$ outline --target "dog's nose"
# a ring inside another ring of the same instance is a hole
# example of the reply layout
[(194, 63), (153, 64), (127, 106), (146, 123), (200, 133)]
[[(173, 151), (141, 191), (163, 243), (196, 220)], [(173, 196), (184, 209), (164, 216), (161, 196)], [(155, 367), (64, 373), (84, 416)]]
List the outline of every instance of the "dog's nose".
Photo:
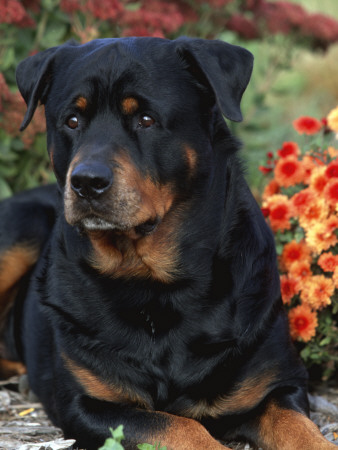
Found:
[(101, 163), (81, 163), (75, 167), (71, 175), (71, 188), (78, 196), (89, 199), (98, 197), (108, 190), (112, 183), (113, 179), (112, 171), (105, 165)]

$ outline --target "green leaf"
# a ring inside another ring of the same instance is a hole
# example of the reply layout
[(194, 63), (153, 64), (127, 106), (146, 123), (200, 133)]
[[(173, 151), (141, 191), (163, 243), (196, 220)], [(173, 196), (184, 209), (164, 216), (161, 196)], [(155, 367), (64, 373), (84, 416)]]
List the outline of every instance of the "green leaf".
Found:
[(326, 337), (320, 341), (319, 345), (322, 346), (326, 346), (324, 345), (330, 344), (331, 340), (331, 337), (328, 336)]
[(124, 448), (121, 444), (121, 442), (124, 438), (123, 427), (123, 425), (119, 425), (114, 431), (111, 427), (110, 429), (111, 435), (112, 433), (112, 438), (107, 438), (103, 446), (98, 449), (99, 450), (124, 450)]
[(41, 45), (45, 48), (53, 47), (53, 46), (61, 44), (65, 37), (67, 30), (67, 26), (64, 24), (56, 23), (58, 24), (53, 24), (48, 27), (41, 41)]
[(4, 71), (15, 65), (15, 49), (12, 47), (10, 47), (5, 50), (3, 55), (1, 59), (1, 70)]
[(3, 178), (0, 178), (0, 199), (3, 199), (11, 196), (12, 194), (12, 192), (9, 186)]

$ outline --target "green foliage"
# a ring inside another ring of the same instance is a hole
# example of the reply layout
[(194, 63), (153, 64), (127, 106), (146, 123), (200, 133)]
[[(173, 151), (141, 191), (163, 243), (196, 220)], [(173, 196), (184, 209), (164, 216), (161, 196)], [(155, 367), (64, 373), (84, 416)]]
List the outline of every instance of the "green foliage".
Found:
[(110, 431), (112, 436), (111, 438), (107, 438), (103, 446), (98, 449), (99, 450), (124, 450), (124, 448), (121, 444), (122, 440), (126, 437), (124, 437), (123, 429), (123, 425), (119, 425), (114, 431), (112, 428), (109, 428)]
[[(125, 438), (123, 430), (123, 425), (119, 425), (116, 429), (109, 428), (112, 436), (111, 438), (107, 438), (103, 446), (97, 450), (125, 450), (121, 443)], [(140, 450), (166, 450), (166, 447), (161, 447), (159, 443), (154, 445), (149, 444), (145, 443), (146, 444), (140, 444), (136, 446)]]

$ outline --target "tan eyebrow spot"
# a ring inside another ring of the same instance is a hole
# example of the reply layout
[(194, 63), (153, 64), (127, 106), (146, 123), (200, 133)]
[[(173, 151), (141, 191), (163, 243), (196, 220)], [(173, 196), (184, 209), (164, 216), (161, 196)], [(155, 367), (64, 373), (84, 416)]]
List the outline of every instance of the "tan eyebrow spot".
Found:
[(133, 97), (126, 97), (122, 102), (122, 109), (124, 114), (126, 114), (130, 115), (136, 112), (139, 107), (139, 104), (137, 100)]
[(83, 111), (87, 108), (88, 104), (88, 102), (86, 98), (81, 96), (79, 97), (78, 97), (76, 101), (76, 105), (79, 109)]

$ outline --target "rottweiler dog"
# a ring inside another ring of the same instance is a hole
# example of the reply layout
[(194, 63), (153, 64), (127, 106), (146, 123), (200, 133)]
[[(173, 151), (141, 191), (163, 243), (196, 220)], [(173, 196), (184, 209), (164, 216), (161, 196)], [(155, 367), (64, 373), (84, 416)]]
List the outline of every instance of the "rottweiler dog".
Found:
[(124, 424), (125, 449), (134, 449), (138, 443), (150, 443), (177, 450), (225, 449), (220, 440), (244, 439), (264, 449), (313, 450), (337, 448), (325, 440), (308, 417), (307, 376), (290, 340), (286, 315), (282, 306), (273, 237), (244, 179), (237, 153), (238, 142), (232, 137), (224, 119), (241, 121), (240, 100), (252, 74), (253, 56), (245, 49), (219, 41), (185, 38), (170, 40), (151, 38), (98, 39), (80, 46), (73, 41), (31, 56), (18, 65), (17, 82), (28, 109), (21, 128), (27, 127), (39, 102), (45, 105), (48, 151), (58, 184), (25, 192), (1, 203), (0, 308), (4, 348), (1, 366), (3, 374), (28, 372), (31, 390), (39, 397), (52, 421), (81, 448), (97, 449), (109, 435), (109, 428)]

